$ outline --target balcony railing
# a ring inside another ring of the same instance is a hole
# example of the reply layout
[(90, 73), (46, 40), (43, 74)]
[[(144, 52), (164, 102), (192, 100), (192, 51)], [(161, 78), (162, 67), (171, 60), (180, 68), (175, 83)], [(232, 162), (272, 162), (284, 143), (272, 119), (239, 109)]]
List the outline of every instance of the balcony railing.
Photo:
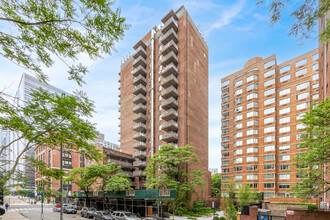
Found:
[(146, 167), (146, 161), (134, 161), (133, 164), (134, 167)]
[(147, 130), (146, 129), (146, 125), (143, 123), (137, 123), (139, 124), (135, 124), (133, 127), (133, 130), (139, 132)]
[(165, 46), (164, 44), (164, 47), (162, 51), (162, 55), (165, 56), (170, 52), (175, 52), (173, 53), (178, 54), (178, 48), (177, 44), (173, 41), (168, 42)]
[(135, 133), (133, 136), (133, 140), (134, 139), (138, 141), (145, 141), (146, 139), (146, 134), (141, 132), (137, 132), (139, 133)]
[(146, 151), (136, 151), (133, 153), (133, 157), (138, 158), (145, 158), (146, 156)]
[(178, 84), (178, 80), (176, 76), (172, 75), (171, 75), (167, 77), (161, 81), (162, 87), (166, 89), (167, 87), (172, 86), (170, 85), (177, 86)]
[(177, 76), (178, 74), (178, 70), (176, 66), (175, 67), (174, 63), (171, 63), (167, 65), (167, 67), (166, 65), (162, 71), (162, 75), (163, 77), (167, 77), (171, 75), (173, 75)]
[(174, 109), (170, 109), (166, 111), (161, 114), (162, 115), (162, 119), (166, 121), (173, 120), (178, 118), (178, 114), (176, 110)]
[(133, 117), (133, 121), (139, 123), (147, 121), (146, 120), (146, 115), (141, 113), (137, 114), (136, 113)]
[(133, 85), (136, 85), (141, 84), (146, 85), (146, 78), (144, 76), (140, 75), (136, 77), (134, 77), (133, 81)]
[(167, 54), (162, 61), (162, 65), (165, 67), (171, 63), (174, 63), (176, 66), (178, 63), (178, 59), (177, 55), (173, 52), (171, 52)]
[(162, 140), (167, 142), (170, 143), (168, 142), (173, 142), (178, 140), (178, 134), (174, 132), (169, 132), (169, 133), (162, 135)]
[(133, 65), (134, 68), (137, 68), (138, 66), (142, 66), (146, 68), (146, 59), (141, 56), (138, 57), (138, 58), (134, 60)]
[(170, 18), (166, 21), (162, 30), (163, 35), (164, 34), (169, 30), (172, 28), (177, 32), (178, 30), (178, 22), (172, 17)]
[(162, 104), (162, 108), (166, 110), (171, 109), (169, 108), (173, 108), (175, 109), (178, 107), (178, 103), (176, 99), (173, 97), (166, 99)]
[(146, 58), (146, 50), (141, 46), (139, 46), (135, 52), (134, 51), (133, 58), (136, 59), (140, 56), (141, 56), (145, 58)]
[(133, 90), (133, 94), (135, 95), (139, 95), (137, 94), (141, 93), (145, 95), (146, 95), (146, 87), (142, 84), (137, 85), (139, 86), (134, 86)]
[(146, 105), (145, 105), (141, 103), (140, 104), (134, 105), (133, 110), (134, 113), (146, 113)]
[(177, 131), (178, 129), (178, 123), (176, 121), (172, 120), (167, 122), (163, 124), (162, 125), (162, 130), (164, 130), (168, 132), (173, 131)]
[(146, 77), (146, 68), (142, 66), (139, 66), (133, 70), (133, 76), (137, 77), (138, 75), (142, 75), (142, 76)]
[(133, 175), (134, 177), (143, 176), (143, 175), (145, 172), (146, 171), (142, 171), (138, 170), (140, 171), (133, 171)]
[(146, 96), (142, 94), (140, 94), (133, 97), (133, 103), (136, 104), (141, 104), (139, 103), (145, 104), (146, 102)]
[(134, 167), (133, 166), (133, 164), (129, 162), (125, 161), (123, 161), (112, 159), (108, 159), (108, 161), (106, 162), (110, 163), (114, 163), (123, 167), (130, 168)]
[(176, 32), (173, 28), (170, 28), (166, 33), (163, 38), (161, 42), (164, 46), (165, 45), (172, 40), (176, 43), (178, 43), (178, 36)]
[(169, 87), (164, 90), (163, 89), (161, 94), (164, 99), (166, 99), (172, 97), (177, 97), (178, 95), (178, 90), (173, 86), (171, 86)]
[(133, 148), (140, 150), (142, 150), (146, 149), (146, 143), (141, 141), (139, 142), (137, 142), (133, 143)]

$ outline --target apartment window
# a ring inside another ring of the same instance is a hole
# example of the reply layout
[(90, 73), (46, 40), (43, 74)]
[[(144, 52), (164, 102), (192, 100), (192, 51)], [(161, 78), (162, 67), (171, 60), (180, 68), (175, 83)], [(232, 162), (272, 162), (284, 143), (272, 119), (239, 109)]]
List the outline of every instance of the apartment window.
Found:
[(265, 63), (264, 62), (264, 67), (265, 69), (270, 67), (274, 65), (275, 65), (275, 59), (273, 60), (271, 60)]
[[(162, 51), (162, 45), (159, 45), (158, 47), (158, 51)], [(161, 36), (160, 35), (160, 37), (161, 37)]]
[(257, 108), (258, 106), (258, 102), (251, 102), (247, 104), (247, 109), (254, 108), (254, 107)]
[(315, 73), (317, 74), (313, 74), (313, 80), (318, 80), (319, 78), (319, 73)]
[[(159, 83), (161, 80), (161, 76), (159, 76), (158, 79)], [(160, 69), (162, 69), (161, 67)]]
[(242, 94), (243, 90), (241, 89), (239, 89), (235, 91), (234, 95), (236, 96)]
[(264, 198), (270, 198), (274, 196), (276, 194), (273, 192), (264, 192)]
[(284, 137), (280, 137), (279, 140), (280, 143), (285, 142), (291, 141), (290, 140), (290, 136), (282, 136)]
[(309, 107), (309, 103), (307, 102), (305, 103), (299, 104), (296, 106), (296, 110), (300, 110), (305, 109)]
[(280, 69), (280, 73), (282, 73), (286, 72), (290, 70), (290, 65), (286, 65), (288, 66), (283, 67)]
[(229, 108), (229, 104), (224, 104), (226, 105), (222, 105), (222, 110), (227, 110)]
[[(162, 125), (159, 125), (158, 128), (159, 131), (161, 131), (162, 127)], [(148, 133), (152, 133), (151, 132), (151, 130), (149, 129), (148, 129)], [(149, 131), (150, 131), (150, 132), (149, 132)]]
[(163, 106), (159, 105), (158, 111), (161, 111), (162, 107)]
[(248, 174), (247, 176), (246, 174), (246, 179), (249, 180), (257, 180), (258, 179), (258, 175), (256, 174)]
[(267, 99), (264, 101), (264, 105), (269, 105), (273, 103), (275, 103), (275, 98), (269, 98), (271, 99)]
[(313, 91), (315, 89), (317, 89), (319, 88), (319, 84), (317, 83), (315, 84), (313, 84), (312, 87)]
[(318, 70), (319, 68), (319, 64), (317, 63), (313, 65), (313, 70)]
[(273, 70), (270, 70), (264, 73), (264, 78), (270, 77), (271, 76), (275, 74), (275, 69), (271, 69)]
[(229, 173), (229, 168), (223, 168), (222, 171), (222, 173)]
[(281, 184), (283, 183), (279, 184), (279, 189), (289, 189), (290, 188), (290, 184)]
[(309, 82), (304, 82), (306, 83), (303, 83), (299, 85), (296, 86), (296, 90), (302, 90), (307, 88), (311, 85), (310, 84)]
[(295, 65), (297, 67), (299, 67), (306, 64), (307, 62), (307, 58), (304, 58), (304, 59), (297, 61)]
[(257, 170), (258, 169), (258, 165), (248, 165), (247, 164), (246, 169), (250, 171), (253, 170)]
[(237, 112), (239, 112), (243, 110), (243, 106), (237, 106), (239, 107), (235, 107), (234, 111)]
[(222, 102), (226, 102), (229, 101), (229, 96), (224, 97), (222, 98)]
[(280, 116), (281, 115), (286, 114), (290, 112), (290, 107), (286, 107), (288, 108), (284, 108), (280, 110), (279, 111)]
[(298, 120), (304, 119), (303, 118), (306, 113), (300, 113), (302, 114), (298, 114), (296, 118)]
[(304, 175), (301, 173), (297, 173), (296, 176), (297, 179), (304, 178)]
[(275, 92), (275, 88), (274, 88), (264, 91), (264, 96), (268, 96), (274, 94)]
[(247, 100), (253, 99), (254, 98), (258, 98), (258, 93), (251, 93), (247, 95)]
[(80, 167), (85, 167), (85, 156), (82, 154), (80, 154)]
[(279, 158), (280, 161), (289, 161), (290, 159), (290, 155), (280, 155)]
[(246, 158), (246, 162), (257, 162), (258, 161), (258, 157), (256, 156), (249, 156), (247, 157)]
[(238, 115), (234, 117), (234, 121), (238, 121), (243, 119), (243, 115)]
[(291, 75), (289, 74), (281, 77), (280, 78), (280, 82), (284, 82), (288, 80), (289, 80)]
[(279, 133), (283, 133), (290, 132), (290, 126), (286, 126), (288, 127), (282, 127), (279, 129)]
[(221, 86), (223, 87), (229, 85), (229, 80), (225, 80), (227, 81), (222, 82)]
[(242, 180), (242, 175), (235, 175), (234, 178), (234, 180)]
[(264, 124), (266, 124), (273, 123), (275, 118), (273, 117), (268, 117), (270, 118), (265, 118), (264, 120)]
[(160, 42), (162, 40), (162, 36), (161, 34), (158, 38), (158, 42)]
[(222, 141), (229, 141), (229, 136), (224, 136), (223, 138), (222, 136)]
[(284, 145), (279, 147), (279, 151), (289, 151), (290, 149), (290, 145)]
[(258, 121), (256, 120), (249, 120), (251, 121), (247, 121), (247, 126), (249, 126), (258, 125)]
[(222, 94), (225, 94), (229, 92), (229, 88), (225, 88), (227, 89), (222, 89)]
[(264, 183), (264, 188), (268, 189), (275, 188), (275, 183)]
[(268, 136), (264, 137), (264, 142), (267, 143), (267, 142), (271, 142), (275, 141), (275, 136)]
[(242, 132), (238, 132), (234, 134), (234, 138), (238, 138), (243, 136), (243, 133)]
[(229, 160), (223, 160), (222, 163), (222, 165), (229, 165)]
[(240, 124), (235, 124), (234, 127), (235, 130), (243, 128), (242, 127), (242, 123), (238, 123)]
[(269, 173), (271, 174), (264, 174), (264, 179), (275, 179), (275, 174), (273, 173)]
[(254, 116), (258, 116), (258, 112), (256, 111), (252, 111), (247, 113), (247, 118), (254, 117)]
[[(161, 72), (162, 70), (162, 65), (158, 66), (158, 72)], [(160, 81), (160, 80), (159, 79), (159, 81)]]
[(242, 146), (243, 142), (244, 141), (235, 141), (234, 143), (234, 147), (241, 146)]
[(289, 180), (290, 178), (290, 174), (279, 174), (279, 179), (282, 180)]
[(234, 160), (234, 164), (238, 163), (242, 163), (243, 159), (241, 158), (235, 158)]
[(234, 167), (234, 172), (241, 172), (242, 170), (242, 166), (238, 166)]
[(151, 52), (149, 55), (149, 59), (151, 59)]
[(249, 82), (253, 80), (257, 80), (258, 79), (258, 75), (256, 74), (252, 75), (251, 75), (247, 77), (247, 82)]
[(162, 59), (162, 55), (158, 56), (158, 61), (159, 63)]
[(265, 146), (264, 149), (265, 152), (272, 151), (276, 150), (275, 149), (275, 145), (268, 145), (270, 146)]
[(305, 129), (306, 127), (306, 125), (301, 123), (299, 124), (297, 124), (296, 127), (297, 130)]
[(290, 121), (290, 117), (286, 117), (284, 118), (280, 118), (279, 121), (280, 124), (289, 123)]
[(273, 164), (267, 164), (265, 165), (264, 166), (264, 170), (271, 170), (275, 169), (275, 165)]
[(256, 183), (248, 183), (249, 187), (253, 189), (257, 189), (258, 188), (258, 184)]
[(275, 160), (275, 155), (271, 154), (272, 155), (264, 155), (264, 161), (268, 161)]
[(254, 89), (258, 89), (258, 84), (254, 83), (252, 84), (247, 86), (247, 91), (253, 90)]
[(62, 153), (63, 161), (62, 159), (62, 164), (64, 168), (72, 168), (72, 156), (70, 152), (64, 152)]
[(264, 115), (270, 114), (275, 112), (275, 107), (273, 107), (271, 108), (265, 109), (264, 111)]
[(296, 77), (301, 76), (307, 73), (307, 68), (306, 68), (299, 70), (295, 72), (295, 75)]
[(249, 138), (251, 139), (247, 139), (247, 144), (257, 144), (258, 143), (258, 139), (256, 138)]
[(239, 97), (234, 100), (235, 104), (238, 104), (242, 102), (242, 97)]
[(243, 84), (243, 80), (240, 80), (234, 83), (234, 87), (237, 87)]
[(282, 96), (286, 95), (290, 93), (290, 88), (282, 90), (279, 92), (280, 97), (281, 96)]
[(229, 176), (223, 176), (220, 178), (224, 181), (229, 180)]
[(158, 89), (158, 91), (161, 91), (162, 87), (163, 86), (159, 86)]
[(281, 105), (284, 105), (290, 103), (290, 98), (285, 98), (287, 99), (283, 99), (279, 101), (280, 106)]
[(279, 170), (290, 170), (290, 164), (282, 164), (280, 165), (279, 166)]
[(230, 149), (229, 148), (229, 144), (222, 144), (222, 150)]
[(319, 94), (317, 93), (318, 94), (313, 94), (313, 97), (312, 95), (313, 100), (318, 100), (319, 98)]
[(258, 130), (254, 129), (251, 129), (246, 131), (246, 135), (249, 135), (247, 136), (252, 135), (257, 135), (258, 134)]
[(272, 127), (268, 127), (264, 128), (264, 133), (270, 133), (275, 131), (275, 126), (270, 126)]
[(160, 95), (159, 94), (158, 100), (161, 101), (162, 100), (162, 96)]
[(250, 147), (248, 148), (247, 149), (247, 153), (254, 153), (258, 152), (258, 148), (256, 147)]
[(268, 80), (264, 82), (264, 87), (267, 87), (271, 85), (275, 84), (275, 79), (274, 78), (269, 80)]
[(229, 125), (229, 120), (225, 120), (227, 121), (222, 121), (222, 126), (226, 126)]

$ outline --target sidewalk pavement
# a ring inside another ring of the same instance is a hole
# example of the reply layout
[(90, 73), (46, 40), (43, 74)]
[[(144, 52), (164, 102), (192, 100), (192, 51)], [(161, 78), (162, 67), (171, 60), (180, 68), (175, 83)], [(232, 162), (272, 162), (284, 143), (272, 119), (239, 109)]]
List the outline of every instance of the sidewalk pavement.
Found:
[[(209, 216), (195, 217), (199, 220), (213, 220), (213, 216), (212, 214)], [(176, 220), (185, 220), (189, 219), (187, 217), (179, 216), (174, 216), (174, 218)], [(223, 211), (219, 211), (221, 212), (215, 212), (219, 215), (217, 216), (220, 217), (224, 216)], [(171, 218), (168, 219), (172, 220), (173, 218), (172, 216)]]
[(29, 219), (16, 212), (11, 210), (10, 210), (7, 212), (2, 216), (0, 216), (0, 220), (2, 218), (4, 220), (27, 220)]

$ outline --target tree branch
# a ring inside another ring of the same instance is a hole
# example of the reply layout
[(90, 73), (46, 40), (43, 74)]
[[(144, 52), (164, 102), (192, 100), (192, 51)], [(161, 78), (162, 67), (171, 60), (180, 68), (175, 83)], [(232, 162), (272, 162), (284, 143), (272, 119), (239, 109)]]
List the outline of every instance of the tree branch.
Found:
[(80, 22), (70, 19), (54, 20), (50, 20), (38, 22), (27, 22), (15, 20), (16, 19), (4, 18), (0, 17), (0, 20), (2, 20), (16, 23), (24, 25), (28, 25), (33, 26), (43, 25), (51, 23), (56, 23), (67, 22), (71, 22), (78, 23)]

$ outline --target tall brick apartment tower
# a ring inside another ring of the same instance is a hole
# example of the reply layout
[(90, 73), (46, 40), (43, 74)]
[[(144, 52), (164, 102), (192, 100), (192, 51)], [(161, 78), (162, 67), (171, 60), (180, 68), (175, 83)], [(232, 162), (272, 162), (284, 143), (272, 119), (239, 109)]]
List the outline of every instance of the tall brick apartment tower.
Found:
[[(147, 165), (148, 159), (158, 152), (160, 145), (171, 144), (178, 146), (189, 144), (195, 147), (195, 151), (201, 162), (198, 167), (205, 171), (204, 180), (210, 182), (210, 176), (208, 170), (208, 47), (204, 39), (183, 6), (175, 12), (172, 10), (161, 20), (162, 24), (155, 27), (150, 31), (133, 47), (136, 52), (121, 65), (120, 78), (120, 143), (122, 151), (132, 154), (137, 159), (134, 163), (136, 182), (136, 189), (144, 188), (145, 179), (143, 173)], [(211, 193), (207, 183), (204, 189), (196, 199), (207, 199)]]
[(319, 97), (319, 62), (318, 50), (314, 50), (281, 64), (277, 64), (276, 55), (266, 58), (256, 57), (248, 61), (243, 69), (222, 79), (222, 182), (233, 180), (237, 183), (247, 183), (260, 192), (264, 192), (265, 201), (284, 202), (295, 202), (298, 200), (293, 198), (287, 190), (300, 180), (300, 176), (296, 174), (296, 168), (292, 160), (297, 154), (306, 150), (299, 147), (302, 124), (299, 120), (304, 113), (309, 110), (310, 105), (318, 101)]

